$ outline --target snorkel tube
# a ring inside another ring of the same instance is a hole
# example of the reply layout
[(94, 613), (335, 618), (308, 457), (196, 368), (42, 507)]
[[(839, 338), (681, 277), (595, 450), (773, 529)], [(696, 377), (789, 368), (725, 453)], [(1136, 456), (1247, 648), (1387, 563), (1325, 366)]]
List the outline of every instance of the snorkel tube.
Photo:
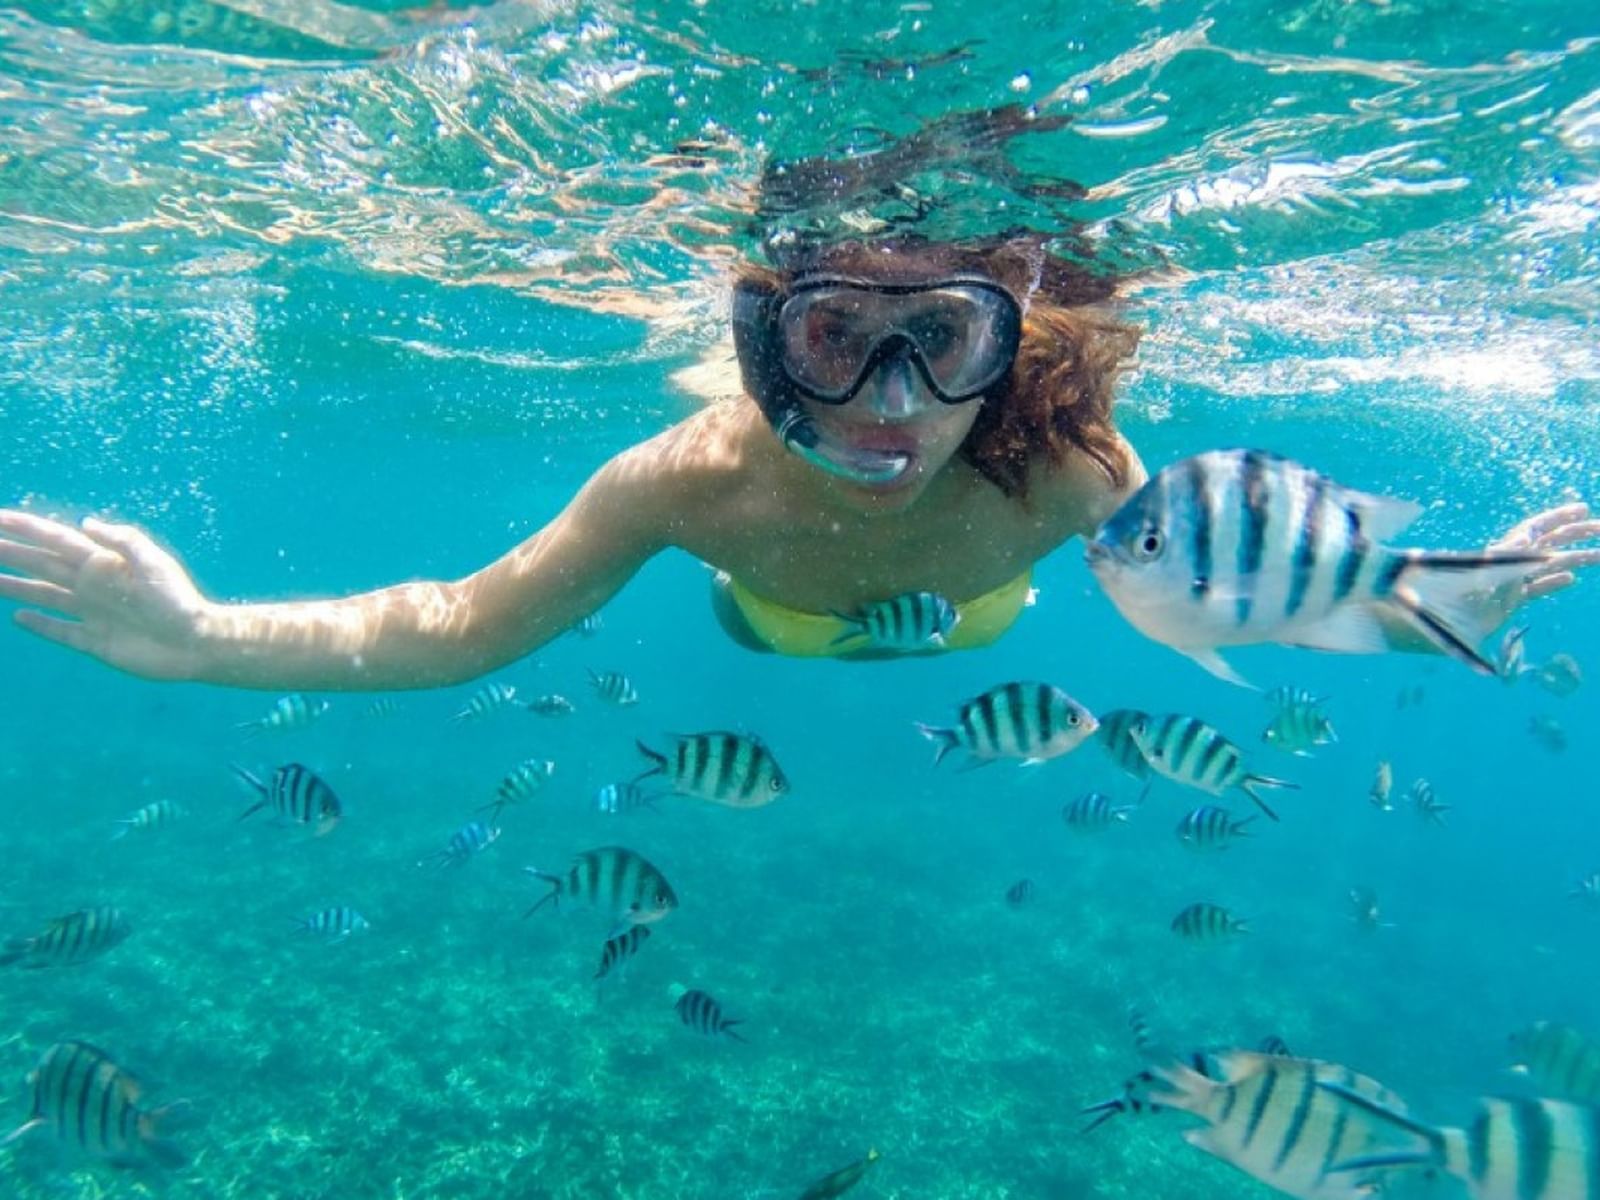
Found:
[(777, 292), (743, 280), (734, 289), (732, 322), (735, 345), (745, 389), (754, 398), (787, 451), (836, 478), (863, 485), (880, 486), (894, 482), (910, 468), (912, 458), (904, 453), (856, 448), (842, 443), (824, 433), (804, 410), (800, 397), (780, 365), (772, 318), (780, 299)]

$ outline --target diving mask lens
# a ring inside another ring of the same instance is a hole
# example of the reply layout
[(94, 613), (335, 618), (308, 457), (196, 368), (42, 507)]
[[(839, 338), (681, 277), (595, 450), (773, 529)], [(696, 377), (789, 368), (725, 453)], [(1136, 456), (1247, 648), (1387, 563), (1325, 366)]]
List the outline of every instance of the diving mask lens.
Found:
[(945, 403), (959, 403), (976, 397), (999, 381), (1013, 363), (1021, 337), (1021, 314), (1015, 299), (1003, 288), (986, 280), (954, 280), (928, 285), (875, 285), (853, 280), (823, 279), (802, 282), (781, 306), (777, 317), (783, 369), (800, 393), (824, 403), (841, 404), (849, 400), (880, 362), (901, 353), (915, 363), (931, 391)]

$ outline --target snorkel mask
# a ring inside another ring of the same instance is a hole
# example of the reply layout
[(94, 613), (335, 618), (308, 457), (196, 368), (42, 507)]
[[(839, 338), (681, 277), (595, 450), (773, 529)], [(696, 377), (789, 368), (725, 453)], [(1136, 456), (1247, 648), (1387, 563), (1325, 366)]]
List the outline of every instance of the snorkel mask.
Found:
[[(828, 437), (804, 411), (802, 398), (829, 405), (849, 404), (882, 366), (898, 363), (917, 371), (934, 397), (944, 404), (961, 404), (980, 398), (1006, 378), (1020, 346), (1023, 308), (1008, 289), (991, 279), (963, 273), (923, 283), (884, 283), (844, 274), (804, 273), (784, 290), (775, 291), (744, 282), (735, 288), (733, 319), (735, 343), (746, 384), (787, 449), (823, 470), (856, 483), (891, 483), (910, 467), (910, 455), (851, 447)], [(897, 421), (917, 414), (901, 410), (892, 415)]]

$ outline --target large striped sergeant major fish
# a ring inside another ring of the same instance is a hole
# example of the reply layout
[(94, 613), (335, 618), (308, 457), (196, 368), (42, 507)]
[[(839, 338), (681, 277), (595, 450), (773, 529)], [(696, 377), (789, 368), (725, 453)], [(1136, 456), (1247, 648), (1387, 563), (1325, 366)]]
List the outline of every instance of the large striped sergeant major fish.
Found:
[(671, 748), (665, 754), (636, 741), (639, 751), (653, 764), (633, 780), (634, 784), (656, 775), (664, 776), (675, 793), (734, 808), (755, 808), (769, 803), (789, 791), (788, 781), (771, 751), (759, 737), (722, 730), (673, 736)]
[(72, 912), (50, 920), (33, 936), (9, 940), (0, 952), (0, 966), (20, 965), (28, 970), (77, 964), (98, 958), (125, 940), (132, 933), (132, 926), (119, 908), (104, 905)]
[(1519, 580), (1532, 569), (1561, 556), (1538, 550), (1489, 550), (1461, 553), (1388, 548), (1381, 541), (1399, 534), (1422, 510), (1415, 503), (1353, 491), (1302, 465), (1261, 450), (1238, 449), (1203, 453), (1177, 462), (1158, 473), (1101, 526), (1087, 546), (1087, 563), (1124, 618), (1147, 636), (1180, 651), (1223, 680), (1245, 683), (1217, 653), (1218, 647), (1271, 642), (1350, 653), (1376, 653), (1389, 649), (1385, 621), (1408, 626), (1433, 646), (1484, 674), (1496, 674), (1496, 667), (1478, 651), (1469, 595)]
[(319, 837), (331, 832), (337, 825), (342, 815), (342, 807), (336, 793), (316, 772), (300, 763), (290, 763), (275, 768), (266, 782), (242, 767), (234, 765), (235, 774), (258, 793), (258, 798), (238, 819), (243, 820), (264, 808), (271, 808), (283, 819), (295, 824), (315, 827), (315, 835)]
[(119, 1166), (134, 1167), (150, 1160), (169, 1168), (182, 1167), (188, 1159), (181, 1149), (161, 1136), (162, 1125), (186, 1113), (189, 1107), (185, 1100), (150, 1111), (140, 1108), (140, 1084), (103, 1051), (83, 1041), (69, 1041), (50, 1046), (26, 1080), (32, 1089), (32, 1107), (28, 1121), (0, 1142), (0, 1146), (11, 1144), (35, 1130), (53, 1129), (61, 1141), (74, 1149)]
[(959, 705), (957, 725), (948, 729), (917, 723), (917, 729), (937, 746), (935, 766), (956, 748), (966, 749), (973, 763), (983, 763), (1002, 758), (1018, 758), (1028, 766), (1068, 753), (1096, 732), (1099, 723), (1090, 711), (1058, 687), (1039, 682), (1011, 682), (997, 686)]
[(1382, 1121), (1401, 1134), (1412, 1135), (1410, 1147), (1357, 1154), (1334, 1163), (1331, 1170), (1356, 1177), (1371, 1171), (1401, 1168), (1437, 1168), (1463, 1181), (1472, 1200), (1600, 1200), (1600, 1110), (1590, 1106), (1549, 1099), (1482, 1098), (1476, 1119), (1466, 1128), (1435, 1127), (1411, 1118), (1403, 1110), (1334, 1080), (1319, 1084), (1326, 1094), (1345, 1101), (1353, 1113)]
[(1256, 789), (1262, 787), (1298, 789), (1297, 783), (1248, 772), (1239, 748), (1217, 730), (1196, 718), (1177, 714), (1146, 716), (1133, 723), (1128, 733), (1155, 771), (1176, 782), (1216, 795), (1235, 787), (1246, 794), (1273, 821), (1280, 819)]
[(1415, 1140), (1398, 1131), (1385, 1119), (1365, 1116), (1322, 1085), (1334, 1084), (1381, 1104), (1386, 1111), (1404, 1112), (1403, 1102), (1378, 1082), (1336, 1063), (1233, 1049), (1207, 1055), (1210, 1073), (1175, 1059), (1149, 1067), (1139, 1078), (1148, 1108), (1181, 1110), (1204, 1122), (1184, 1132), (1187, 1142), (1283, 1193), (1304, 1200), (1359, 1200), (1372, 1194), (1383, 1173), (1380, 1163), (1360, 1172), (1337, 1169), (1341, 1164), (1369, 1154), (1413, 1149)]
[(526, 871), (550, 885), (550, 891), (525, 912), (526, 918), (550, 902), (559, 911), (562, 899), (600, 909), (615, 921), (610, 937), (624, 931), (628, 926), (658, 921), (677, 907), (677, 897), (661, 871), (634, 850), (618, 846), (606, 846), (579, 853), (564, 875), (554, 875), (529, 866)]

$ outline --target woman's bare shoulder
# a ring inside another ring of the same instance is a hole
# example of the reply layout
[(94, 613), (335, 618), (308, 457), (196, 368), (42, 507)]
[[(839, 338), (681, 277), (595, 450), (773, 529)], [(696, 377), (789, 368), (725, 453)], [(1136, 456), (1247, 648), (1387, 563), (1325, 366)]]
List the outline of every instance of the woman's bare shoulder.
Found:
[(1069, 527), (1070, 534), (1088, 535), (1116, 511), (1147, 480), (1145, 469), (1137, 453), (1125, 439), (1118, 439), (1127, 464), (1125, 483), (1118, 485), (1088, 453), (1072, 453), (1059, 465), (1043, 463), (1029, 476), (1029, 504), (1056, 523)]
[(670, 529), (684, 530), (745, 507), (741, 499), (751, 493), (750, 481), (764, 474), (766, 459), (774, 448), (757, 409), (746, 402), (713, 404), (695, 413), (666, 430), (618, 454), (600, 472), (608, 490), (628, 494), (633, 502), (650, 504)]

